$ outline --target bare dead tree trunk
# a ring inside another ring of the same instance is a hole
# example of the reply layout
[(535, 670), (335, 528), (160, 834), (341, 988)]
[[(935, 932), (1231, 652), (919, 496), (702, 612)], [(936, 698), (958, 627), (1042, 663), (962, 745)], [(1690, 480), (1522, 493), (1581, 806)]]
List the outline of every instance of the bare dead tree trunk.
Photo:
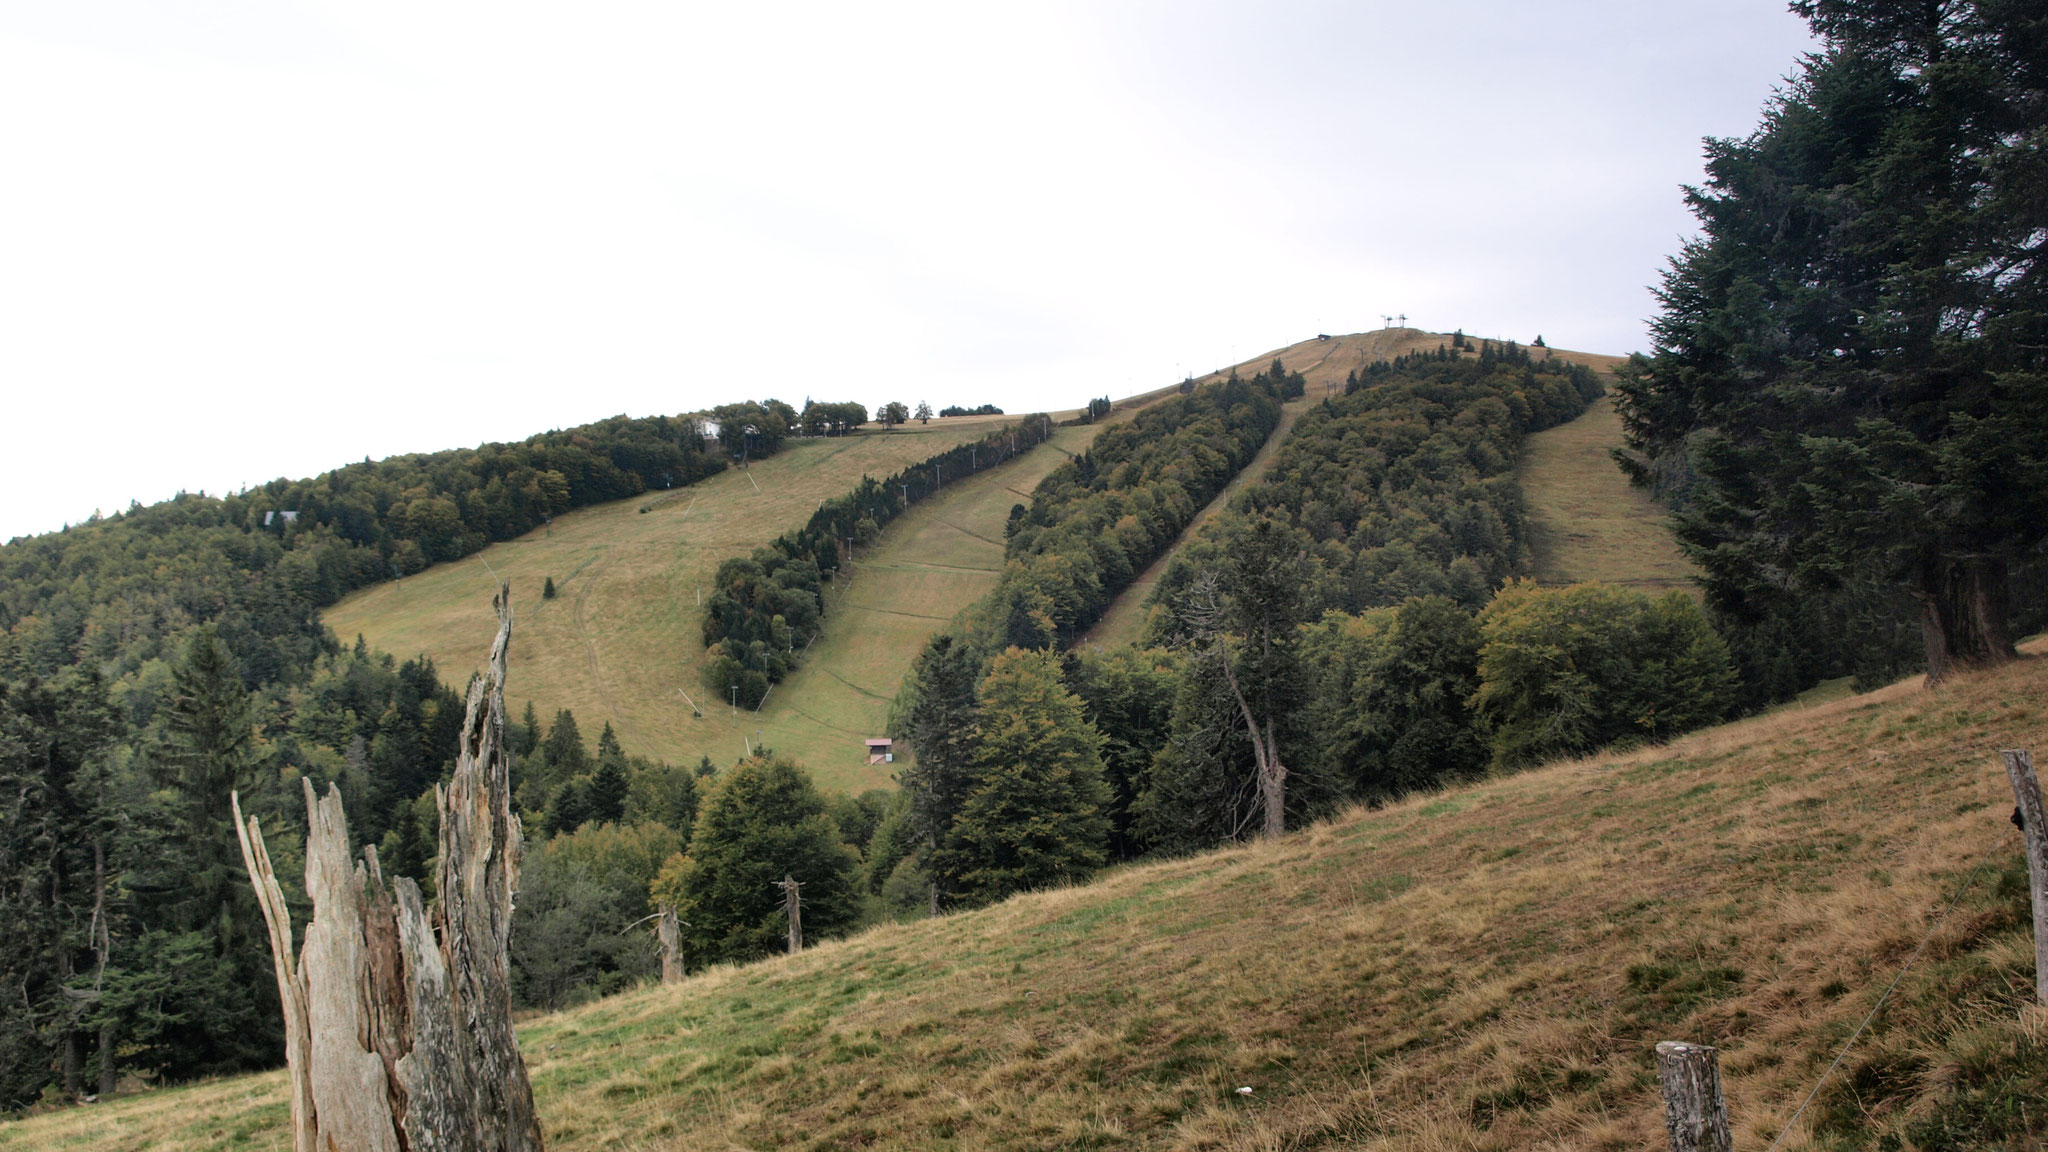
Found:
[[(91, 929), (95, 959), (94, 996), (102, 996), (105, 972), (111, 957), (111, 930), (106, 907), (106, 875), (104, 845), (100, 840), (94, 840), (95, 900)], [(118, 1086), (115, 1059), (114, 1029), (111, 1021), (103, 1019), (98, 1030), (98, 1093), (101, 1098), (109, 1098)]]
[(1263, 731), (1233, 669), (1227, 645), (1221, 593), (1215, 574), (1203, 571), (1195, 578), (1177, 609), (1196, 644), (1208, 643), (1208, 655), (1216, 660), (1243, 721), (1253, 750), (1257, 785), (1264, 816), (1261, 837), (1276, 840), (1285, 832), (1284, 796), (1287, 771), (1280, 761), (1270, 719)]
[(65, 1098), (76, 1103), (82, 1092), (83, 1056), (82, 1033), (74, 1028), (64, 1032), (62, 1064), (62, 1074)]
[(785, 893), (785, 909), (788, 921), (788, 948), (790, 955), (801, 951), (803, 946), (801, 915), (800, 883), (793, 880), (787, 873), (782, 880), (775, 885)]
[(680, 924), (674, 904), (662, 903), (658, 907), (657, 934), (662, 967), (661, 981), (665, 985), (671, 985), (681, 982), (683, 971), (680, 948)]
[(471, 685), (455, 775), (437, 797), (441, 810), (438, 902), (429, 915), (414, 881), (400, 876), (387, 888), (373, 847), (359, 861), (351, 850), (339, 792), (321, 798), (304, 782), (309, 828), (306, 844), (306, 887), (315, 907), (295, 963), (289, 916), (255, 820), (242, 818), (237, 797), (231, 797), (243, 854), (265, 915), (285, 1017), (295, 1152), (347, 1149), (369, 1152), (539, 1152), (543, 1145), (526, 1072), (512, 1028), (507, 946), (522, 840), (510, 803), (503, 692), (511, 619), (506, 587), (494, 601), (500, 622), (485, 674)]
[(542, 1142), (528, 1077), (512, 1026), (508, 946), (523, 843), (522, 827), (511, 807), (510, 760), (503, 693), (511, 622), (508, 585), (502, 585), (496, 604), (500, 623), (484, 676), (471, 684), (456, 771), (445, 793), (436, 792), (442, 808), (436, 916), (454, 1005), (460, 1009), (457, 1035), (466, 1034), (475, 1098), (467, 1103), (477, 1125), (477, 1147), (485, 1149), (540, 1149)]
[(114, 1093), (118, 1086), (113, 1024), (104, 1021), (98, 1031), (98, 1051), (99, 1061), (98, 1094), (101, 1099), (109, 1099)]
[[(244, 863), (249, 874), (268, 929), (285, 1028), (287, 1074), (291, 1092), (293, 1152), (319, 1152), (317, 1120), (314, 1114), (305, 986), (291, 948), (290, 914), (255, 819), (242, 816), (238, 795), (231, 793), (231, 804)], [(303, 781), (305, 788), (310, 802), (311, 784)], [(308, 842), (309, 858), (313, 846)]]
[(1220, 632), (1215, 639), (1214, 650), (1231, 691), (1244, 719), (1248, 737), (1252, 744), (1263, 815), (1262, 838), (1277, 839), (1285, 835), (1285, 786), (1287, 771), (1279, 758), (1272, 717), (1268, 716), (1263, 731), (1231, 667), (1228, 651)]

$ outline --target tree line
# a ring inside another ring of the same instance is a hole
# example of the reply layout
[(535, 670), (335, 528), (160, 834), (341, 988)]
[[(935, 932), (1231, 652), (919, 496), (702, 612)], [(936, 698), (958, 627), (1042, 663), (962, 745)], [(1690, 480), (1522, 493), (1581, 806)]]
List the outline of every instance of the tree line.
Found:
[[(0, 951), (14, 1006), (0, 1014), (0, 1110), (112, 1083), (131, 1071), (179, 1078), (263, 1066), (276, 1061), (278, 1021), (262, 924), (233, 848), (225, 796), (239, 788), (248, 811), (281, 828), (270, 840), (281, 876), (297, 877), (298, 779), (340, 787), (363, 838), (380, 846), (388, 871), (427, 880), (435, 833), (427, 795), (453, 764), (461, 704), (424, 658), (404, 662), (336, 642), (316, 613), (352, 589), (527, 531), (568, 508), (694, 482), (727, 466), (697, 417), (615, 418), (522, 441), (354, 464), (303, 481), (280, 480), (222, 498), (191, 494), (0, 545), (0, 919), (22, 928), (21, 945)], [(537, 839), (549, 819), (577, 827), (579, 804), (610, 814), (617, 744), (602, 737), (597, 765), (580, 770), (568, 755), (531, 757), (526, 770), (546, 781), (528, 790)], [(736, 455), (774, 451), (787, 431), (786, 404), (747, 402), (713, 410)], [(638, 792), (679, 793), (688, 774), (629, 760)], [(673, 822), (683, 801), (644, 799), (643, 807)]]
[(71, 1095), (92, 1085), (108, 1091), (128, 1071), (182, 1077), (266, 1066), (276, 1061), (281, 1035), (263, 923), (240, 863), (226, 797), (238, 789), (246, 809), (281, 830), (271, 838), (282, 872), (296, 877), (302, 849), (298, 780), (335, 784), (364, 815), (361, 834), (382, 846), (394, 872), (424, 877), (434, 829), (417, 827), (416, 801), (453, 767), (462, 707), (425, 659), (400, 664), (358, 646), (322, 656), (297, 685), (274, 681), (252, 691), (216, 627), (194, 628), (169, 660), (154, 660), (136, 676), (110, 683), (89, 663), (52, 677), (0, 682), (0, 917), (21, 934), (0, 959), (17, 1002), (0, 1017), (0, 1108), (19, 1107), (47, 1091)]
[(995, 590), (971, 611), (967, 629), (978, 647), (991, 652), (1011, 645), (1035, 649), (1053, 647), (1083, 633), (1121, 592), (1177, 539), (1194, 517), (1247, 464), (1278, 423), (1285, 374), (1276, 363), (1274, 372), (1211, 384), (1190, 395), (1172, 397), (1139, 412), (1133, 420), (1103, 429), (1087, 452), (1053, 471), (1035, 487), (1030, 505), (1014, 505), (1007, 530), (1005, 566)]
[(117, 680), (169, 651), (195, 625), (213, 623), (252, 685), (299, 678), (328, 647), (315, 613), (357, 588), (476, 552), (491, 542), (516, 537), (569, 509), (697, 481), (726, 467), (720, 454), (707, 450), (699, 421), (685, 417), (620, 417), (511, 443), (366, 461), (302, 480), (278, 480), (224, 497), (190, 494), (0, 545), (0, 673), (48, 677), (77, 663), (92, 663)]
[[(1318, 561), (1310, 609), (1364, 610), (1421, 595), (1445, 595), (1474, 610), (1511, 575), (1526, 574), (1530, 562), (1527, 515), (1513, 469), (1526, 436), (1577, 417), (1604, 389), (1591, 369), (1555, 358), (1534, 358), (1518, 346), (1481, 341), (1477, 356), (1444, 348), (1372, 363), (1350, 374), (1343, 393), (1303, 413), (1266, 473), (1232, 501), (1231, 516), (1270, 517), (1307, 535)], [(1184, 594), (1195, 574), (1213, 567), (1212, 551), (1223, 530), (1220, 522), (1177, 553), (1151, 596), (1152, 606), (1170, 605)], [(1155, 641), (1172, 641), (1182, 633), (1172, 612), (1153, 615)]]
[(1810, 0), (1795, 5), (1826, 46), (1803, 62), (1749, 137), (1708, 141), (1706, 181), (1685, 195), (1702, 231), (1673, 261), (1659, 290), (1651, 353), (1630, 363), (1619, 389), (1632, 475), (1674, 501), (1679, 541), (1702, 571), (1708, 599), (1735, 639), (1749, 682), (1778, 695), (1819, 677), (1856, 673), (1868, 683), (1918, 662), (1935, 682), (1953, 670), (2013, 659), (2015, 639), (2048, 620), (2048, 269), (2041, 263), (2048, 162), (2039, 144), (2048, 116), (2038, 8), (2001, 1)]
[(824, 502), (802, 528), (788, 532), (744, 557), (724, 561), (715, 574), (712, 595), (707, 599), (702, 634), (707, 651), (703, 674), (705, 686), (745, 707), (757, 707), (771, 688), (794, 668), (803, 651), (822, 629), (824, 612), (823, 584), (857, 548), (872, 543), (886, 525), (914, 504), (940, 492), (949, 476), (956, 480), (1006, 461), (1044, 441), (1051, 433), (1050, 422), (1040, 416), (1004, 425), (976, 441), (946, 449), (881, 481), (867, 476), (849, 493)]
[[(1109, 859), (1189, 851), (1297, 825), (1351, 801), (1380, 801), (1486, 771), (1621, 740), (1655, 740), (1724, 717), (1733, 702), (1734, 669), (1725, 647), (1689, 596), (1649, 597), (1596, 585), (1550, 590), (1515, 579), (1528, 569), (1525, 514), (1510, 468), (1527, 434), (1577, 416), (1602, 388), (1589, 370), (1486, 341), (1474, 349), (1416, 354), (1354, 372), (1345, 392), (1303, 415), (1267, 473), (1177, 553), (1154, 614), (1149, 647), (1054, 654), (1077, 628), (1004, 629), (1003, 588), (970, 615), (982, 626), (933, 638), (908, 676), (891, 724), (917, 754), (901, 777), (905, 835), (874, 852), (899, 851), (898, 887), (924, 887), (934, 908), (975, 904), (1027, 887), (1078, 877)], [(1100, 571), (1104, 529), (1131, 514), (1113, 501), (1143, 482), (1147, 446), (1172, 460), (1199, 456), (1189, 445), (1217, 430), (1208, 411), (1164, 407), (1147, 445), (1103, 445), (1044, 486), (1011, 538), (1052, 571)], [(1041, 705), (1033, 772), (1014, 767), (1005, 746), (1015, 708), (990, 679), (1000, 667), (1007, 686), (1031, 652), (1046, 654), (1033, 696)], [(1249, 383), (1235, 380), (1196, 396), (1263, 396), (1274, 412), (1288, 376), (1278, 364)], [(1037, 795), (1029, 823), (1004, 798)], [(1036, 864), (1003, 873), (989, 856)], [(1223, 455), (1211, 491), (1235, 474)]]

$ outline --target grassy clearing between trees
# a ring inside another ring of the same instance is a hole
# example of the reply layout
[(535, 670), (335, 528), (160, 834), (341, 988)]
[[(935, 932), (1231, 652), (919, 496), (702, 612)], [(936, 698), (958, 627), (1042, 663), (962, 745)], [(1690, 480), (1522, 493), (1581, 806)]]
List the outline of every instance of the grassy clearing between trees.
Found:
[(1654, 596), (1673, 589), (1693, 591), (1692, 572), (1667, 523), (1667, 511), (1648, 494), (1631, 486), (1608, 453), (1623, 444), (1621, 424), (1610, 392), (1572, 422), (1531, 435), (1517, 470), (1531, 515), (1536, 580), (1551, 586), (1594, 580), (1621, 585)]
[(731, 709), (706, 707), (707, 744), (716, 741), (712, 758), (723, 765), (745, 753), (745, 739), (796, 759), (822, 788), (853, 792), (889, 786), (903, 763), (867, 764), (863, 738), (885, 734), (889, 707), (901, 681), (929, 637), (994, 587), (1004, 562), (1004, 528), (1012, 506), (1030, 502), (1030, 492), (1045, 475), (1088, 446), (1106, 423), (1057, 429), (1050, 443), (1003, 467), (973, 475), (893, 520), (873, 547), (858, 549), (852, 567), (827, 588), (824, 632), (798, 669), (773, 689), (758, 714), (740, 708), (736, 724)]
[[(493, 575), (511, 580), (518, 622), (511, 655), (508, 704), (515, 715), (530, 700), (545, 722), (560, 708), (572, 709), (585, 732), (596, 733), (608, 719), (629, 752), (685, 764), (705, 753), (726, 764), (745, 752), (741, 737), (729, 724), (713, 725), (697, 668), (704, 651), (696, 589), (708, 589), (718, 565), (800, 524), (823, 499), (841, 495), (867, 474), (887, 475), (955, 444), (978, 438), (1006, 417), (959, 417), (845, 437), (788, 441), (782, 451), (743, 470), (731, 469), (688, 489), (652, 493), (559, 516), (551, 526), (470, 557), (355, 593), (322, 615), (344, 644), (360, 633), (377, 649), (405, 657), (424, 652), (433, 658), (444, 681), (459, 688), (478, 657), (477, 636), (490, 633)], [(678, 687), (705, 704), (706, 720), (694, 721)], [(542, 601), (541, 586), (552, 576), (557, 598)]]
[[(1372, 362), (1433, 349), (1452, 340), (1452, 335), (1409, 328), (1391, 328), (1319, 339), (1311, 338), (1247, 361), (1237, 369), (1248, 377), (1278, 359), (1289, 372), (1300, 372), (1308, 382), (1304, 395), (1284, 403), (1280, 424), (1254, 458), (1227, 487), (1195, 516), (1174, 546), (1153, 562), (1116, 600), (1079, 643), (1106, 648), (1141, 642), (1152, 607), (1147, 602), (1182, 543), (1195, 537), (1203, 524), (1227, 507), (1247, 483), (1263, 476), (1300, 415), (1332, 394), (1341, 394), (1347, 374)], [(1553, 349), (1549, 354), (1609, 371), (1623, 358)], [(1617, 423), (1611, 442), (1598, 449), (1606, 466), (1625, 490), (1627, 484), (1604, 455), (1605, 447), (1620, 445)], [(1201, 384), (1227, 377), (1229, 369), (1197, 378)], [(1596, 563), (1584, 579), (1605, 579)], [(1578, 509), (1559, 507), (1558, 513), (1567, 517)], [(1594, 481), (1574, 478), (1572, 487)], [(1574, 468), (1583, 464), (1573, 457)]]
[[(1990, 861), (1784, 1147), (1942, 1147), (2030, 1147), (2048, 1132), (2037, 1094), (2048, 1071), (2048, 1013), (2034, 1006), (2025, 876), (1997, 748), (2048, 748), (2048, 643), (2031, 642), (2028, 660), (1929, 690), (1917, 682), (1699, 732), (1660, 747), (1598, 755), (1337, 818), (1282, 840), (1111, 872), (1088, 887), (1023, 896), (986, 910), (881, 929), (745, 968), (725, 968), (525, 1022), (521, 1035), (551, 1149), (891, 1148), (1646, 1148), (1664, 1140), (1652, 1045), (1666, 1038), (1718, 1044), (1737, 1147), (1768, 1145), (1980, 859)], [(274, 1074), (160, 1091), (0, 1126), (0, 1148), (287, 1148), (285, 1083)]]

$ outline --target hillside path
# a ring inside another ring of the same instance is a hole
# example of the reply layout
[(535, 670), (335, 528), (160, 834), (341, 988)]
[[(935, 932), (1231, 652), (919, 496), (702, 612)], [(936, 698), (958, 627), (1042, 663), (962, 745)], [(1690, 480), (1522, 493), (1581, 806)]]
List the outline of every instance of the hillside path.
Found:
[(1670, 528), (1668, 512), (1647, 493), (1633, 487), (1612, 461), (1609, 450), (1623, 446), (1621, 423), (1610, 394), (1594, 401), (1579, 418), (1529, 437), (1515, 471), (1527, 501), (1535, 578), (1544, 585), (1560, 585), (1595, 580), (1626, 586), (1654, 596), (1676, 588), (1697, 594), (1693, 569), (1680, 550)]
[(1233, 370), (1245, 377), (1264, 370), (1277, 358), (1291, 372), (1301, 372), (1308, 382), (1305, 394), (1283, 405), (1280, 421), (1256, 454), (1213, 500), (1202, 508), (1171, 546), (1139, 575), (1112, 603), (1101, 619), (1077, 641), (1077, 646), (1112, 647), (1140, 642), (1148, 615), (1148, 600), (1174, 555), (1253, 478), (1264, 478), (1279, 448), (1302, 413), (1340, 390), (1348, 373), (1377, 359), (1389, 358), (1438, 341), (1439, 337), (1412, 329), (1385, 329), (1361, 334), (1309, 339), (1198, 379), (1200, 384), (1226, 378)]

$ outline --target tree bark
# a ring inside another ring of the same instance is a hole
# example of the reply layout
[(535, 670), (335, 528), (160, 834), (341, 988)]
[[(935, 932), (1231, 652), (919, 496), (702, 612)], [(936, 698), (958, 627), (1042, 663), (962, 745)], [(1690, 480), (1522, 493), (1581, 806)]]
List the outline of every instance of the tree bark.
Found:
[(99, 1060), (98, 1093), (102, 1100), (111, 1098), (118, 1086), (114, 1029), (111, 1022), (101, 1024), (98, 1034), (98, 1054)]
[(1666, 1105), (1667, 1133), (1671, 1152), (1732, 1152), (1732, 1143), (1718, 1065), (1718, 1050), (1710, 1046), (1667, 1041), (1656, 1044), (1661, 1086)]
[(662, 966), (661, 980), (664, 985), (678, 984), (683, 976), (680, 940), (680, 924), (674, 904), (663, 903), (658, 906), (657, 935)]
[(800, 885), (788, 873), (777, 885), (785, 894), (785, 909), (788, 926), (788, 952), (794, 954), (800, 952), (803, 946), (803, 937), (801, 923), (801, 910)]
[(2048, 1005), (2048, 811), (2044, 811), (2042, 793), (2029, 750), (2009, 749), (2001, 752), (2013, 788), (2022, 823), (2023, 846), (2028, 864), (2036, 959), (2036, 989), (2038, 1002)]
[(1923, 605), (1923, 634), (1928, 666), (1926, 684), (1940, 684), (1956, 669), (1993, 665), (2017, 657), (2009, 626), (2007, 565), (2003, 558), (1984, 555), (1934, 557), (1923, 564), (1914, 592)]
[(430, 915), (411, 879), (400, 877), (387, 888), (373, 847), (354, 857), (339, 792), (316, 798), (310, 781), (302, 782), (307, 806), (306, 885), (315, 908), (295, 964), (289, 916), (255, 820), (242, 818), (237, 797), (231, 797), (242, 851), (268, 925), (284, 1013), (295, 1152), (362, 1149), (368, 1152), (537, 1152), (543, 1147), (529, 1082), (512, 1028), (507, 946), (522, 841), (510, 804), (503, 692), (511, 619), (507, 589), (494, 600), (500, 623), (484, 676), (471, 686), (455, 777), (437, 796), (441, 808), (439, 902)]
[(459, 1030), (467, 1032), (477, 1147), (490, 1150), (543, 1147), (527, 1074), (512, 1025), (508, 946), (523, 843), (522, 828), (510, 805), (510, 765), (503, 692), (511, 624), (508, 586), (502, 585), (496, 605), (500, 622), (484, 676), (471, 683), (456, 771), (445, 792), (436, 791), (442, 807), (436, 919)]
[[(292, 1140), (294, 1152), (319, 1152), (317, 1120), (314, 1114), (304, 984), (291, 948), (290, 913), (275, 875), (256, 820), (242, 816), (238, 795), (231, 793), (231, 807), (243, 858), (267, 925), (285, 1027), (287, 1076), (291, 1091)], [(303, 782), (310, 802), (311, 782)]]
[(62, 1064), (62, 1075), (65, 1099), (76, 1102), (82, 1093), (83, 1059), (83, 1033), (75, 1029), (64, 1032)]

